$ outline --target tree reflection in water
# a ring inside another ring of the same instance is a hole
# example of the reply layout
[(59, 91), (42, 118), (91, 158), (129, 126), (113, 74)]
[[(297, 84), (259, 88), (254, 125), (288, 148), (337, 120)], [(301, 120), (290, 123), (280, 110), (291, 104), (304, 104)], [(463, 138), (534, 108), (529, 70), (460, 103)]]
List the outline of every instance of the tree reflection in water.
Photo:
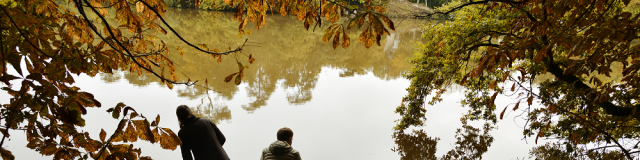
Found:
[[(173, 52), (177, 46), (184, 49), (184, 56), (177, 54), (167, 55), (173, 60), (176, 67), (177, 78), (181, 81), (196, 80), (203, 82), (208, 78), (208, 84), (215, 92), (214, 97), (230, 100), (240, 91), (240, 86), (245, 86), (250, 101), (241, 106), (248, 114), (266, 105), (272, 94), (279, 88), (283, 90), (290, 105), (303, 105), (312, 100), (313, 92), (323, 68), (327, 67), (342, 70), (339, 77), (349, 77), (371, 73), (380, 79), (389, 80), (402, 78), (402, 74), (411, 68), (411, 64), (406, 61), (413, 55), (414, 45), (413, 41), (421, 39), (411, 35), (419, 34), (420, 21), (412, 22), (406, 21), (394, 31), (393, 35), (380, 42), (394, 47), (374, 47), (367, 49), (357, 43), (345, 49), (333, 49), (330, 44), (322, 41), (322, 32), (317, 32), (308, 31), (298, 25), (299, 21), (294, 17), (285, 17), (275, 16), (268, 19), (264, 28), (250, 34), (238, 35), (237, 28), (238, 22), (231, 19), (232, 13), (200, 11), (184, 9), (168, 8), (165, 16), (169, 24), (173, 26), (190, 26), (173, 28), (185, 38), (200, 43), (218, 45), (208, 47), (220, 49), (237, 46), (241, 42), (248, 38), (248, 42), (242, 54), (251, 55), (257, 60), (251, 65), (246, 59), (238, 58), (241, 63), (249, 67), (244, 70), (244, 77), (241, 85), (237, 86), (232, 83), (226, 83), (222, 80), (231, 73), (237, 72), (237, 64), (234, 58), (223, 57), (221, 63), (209, 55), (205, 54), (197, 54), (172, 34), (161, 35)], [(145, 74), (131, 73), (125, 71), (117, 74), (101, 74), (102, 79), (106, 82), (114, 82), (122, 78), (137, 86), (144, 86), (155, 83), (161, 84), (158, 79)], [(196, 100), (204, 96), (210, 90), (202, 87), (174, 87), (180, 97)], [(351, 37), (357, 37), (357, 33), (353, 31)]]
[(208, 93), (206, 94), (206, 98), (202, 98), (201, 100), (201, 104), (196, 107), (192, 107), (191, 109), (193, 112), (197, 117), (210, 119), (212, 121), (216, 124), (219, 124), (219, 122), (226, 121), (230, 121), (231, 119), (231, 111), (229, 110), (227, 105), (219, 103), (213, 103)]
[(395, 132), (392, 136), (397, 146), (392, 149), (392, 151), (397, 152), (401, 156), (401, 160), (429, 160), (438, 159), (435, 155), (436, 151), (436, 144), (441, 139), (437, 138), (433, 138), (427, 135), (425, 131), (421, 129), (422, 130), (414, 130), (412, 134), (407, 134), (403, 132)]
[[(494, 138), (488, 133), (495, 128), (489, 123), (485, 123), (481, 129), (473, 127), (463, 120), (463, 124), (462, 128), (458, 128), (455, 136), (456, 140), (454, 148), (441, 157), (442, 160), (463, 160), (482, 159), (482, 155), (487, 152), (494, 140)], [(395, 132), (392, 136), (397, 146), (391, 149), (396, 152), (401, 156), (401, 160), (433, 160), (438, 159), (435, 154), (436, 152), (436, 146), (440, 138), (428, 136), (425, 131), (421, 129), (422, 130), (413, 130), (413, 133), (407, 134), (403, 132)]]

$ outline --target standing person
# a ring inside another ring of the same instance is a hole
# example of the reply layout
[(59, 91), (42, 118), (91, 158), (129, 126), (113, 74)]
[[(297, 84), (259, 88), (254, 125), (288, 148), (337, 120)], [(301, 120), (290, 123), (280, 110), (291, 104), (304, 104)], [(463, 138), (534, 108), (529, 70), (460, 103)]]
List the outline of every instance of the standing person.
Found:
[(277, 141), (271, 143), (269, 147), (265, 148), (262, 153), (260, 160), (301, 160), (300, 153), (296, 150), (291, 147), (293, 134), (292, 129), (285, 127), (278, 130), (277, 135)]
[[(176, 112), (181, 128), (178, 134), (179, 137), (182, 142), (181, 149), (183, 160), (229, 160), (229, 158), (222, 146), (226, 140), (224, 136), (217, 127), (211, 120), (203, 118), (199, 118), (194, 115), (187, 105), (181, 105), (177, 107)], [(191, 157), (193, 152), (193, 158)]]

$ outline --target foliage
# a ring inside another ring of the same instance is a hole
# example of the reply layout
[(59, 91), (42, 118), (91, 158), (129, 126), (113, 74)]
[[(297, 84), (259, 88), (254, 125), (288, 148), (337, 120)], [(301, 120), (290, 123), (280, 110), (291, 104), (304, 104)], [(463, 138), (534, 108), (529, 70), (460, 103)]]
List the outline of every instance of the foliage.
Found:
[[(559, 143), (547, 143), (547, 144), (533, 148), (530, 153), (531, 158), (550, 160), (572, 160), (595, 159), (608, 159), (612, 160), (625, 159), (625, 156), (622, 152), (614, 150), (606, 150), (607, 147), (599, 147), (591, 149), (587, 149), (582, 147), (575, 148), (569, 143), (564, 143), (564, 145)], [(596, 150), (604, 150), (600, 152)]]
[[(446, 160), (453, 160), (451, 159), (461, 160), (482, 159), (482, 154), (486, 153), (495, 139), (488, 133), (495, 128), (489, 123), (485, 123), (482, 129), (476, 128), (468, 124), (467, 121), (462, 121), (463, 125), (462, 128), (458, 128), (455, 135), (456, 141), (454, 147), (439, 159)], [(402, 160), (427, 159), (438, 159), (435, 154), (437, 149), (436, 146), (440, 138), (428, 136), (423, 130), (415, 130), (410, 134), (404, 133), (404, 130), (394, 132), (393, 137), (397, 146), (392, 149), (392, 151), (396, 152), (400, 155)]]
[[(198, 3), (200, 4), (197, 6), (198, 9), (208, 10), (221, 11), (230, 10), (234, 7), (232, 7), (223, 2), (223, 0), (202, 0)], [(168, 6), (180, 8), (196, 8), (196, 4), (199, 1), (195, 0), (165, 0)]]
[(437, 149), (436, 146), (437, 142), (441, 139), (429, 137), (423, 130), (414, 130), (413, 134), (409, 134), (401, 132), (394, 132), (393, 138), (398, 147), (395, 147), (391, 150), (397, 152), (401, 156), (400, 160), (430, 159), (438, 159), (435, 155)]
[[(452, 0), (426, 0), (427, 2), (426, 1), (427, 6), (431, 8), (435, 8), (440, 7), (447, 3), (451, 1)], [(416, 3), (425, 3), (425, 0), (409, 0), (409, 2)]]
[(640, 13), (640, 0), (631, 0), (629, 4), (628, 3), (624, 9), (624, 11), (626, 11), (632, 13), (634, 15), (638, 15), (636, 14)]
[[(50, 0), (36, 0), (32, 1), (2, 1), (0, 23), (0, 55), (3, 60), (0, 70), (0, 81), (7, 85), (1, 89), (13, 96), (8, 104), (3, 104), (0, 110), (3, 126), (0, 130), (3, 135), (0, 146), (9, 135), (8, 131), (12, 129), (24, 130), (30, 147), (44, 155), (53, 155), (57, 159), (151, 159), (141, 155), (141, 151), (126, 143), (133, 142), (139, 139), (160, 144), (163, 149), (175, 149), (180, 142), (171, 129), (158, 127), (159, 116), (151, 123), (140, 113), (121, 103), (109, 110), (116, 119), (121, 118), (118, 127), (108, 140), (106, 131), (100, 132), (100, 141), (90, 138), (88, 132), (81, 131), (77, 128), (85, 126), (83, 116), (88, 113), (86, 107), (101, 107), (100, 102), (94, 98), (92, 94), (81, 91), (76, 85), (72, 74), (94, 76), (100, 73), (112, 73), (118, 70), (127, 70), (140, 76), (147, 74), (158, 79), (171, 90), (174, 85), (196, 85), (198, 80), (178, 80), (173, 60), (169, 56), (170, 50), (166, 42), (156, 33), (166, 34), (171, 32), (189, 49), (217, 59), (221, 63), (221, 57), (228, 55), (235, 60), (238, 70), (234, 79), (237, 86), (242, 80), (245, 66), (241, 60), (246, 54), (237, 54), (243, 50), (244, 45), (225, 51), (221, 51), (205, 44), (193, 44), (181, 37), (167, 22), (163, 17), (167, 6), (163, 0), (74, 0), (57, 2)], [(264, 26), (266, 18), (266, 8), (278, 4), (280, 14), (293, 13), (308, 27), (316, 22), (320, 27), (321, 17), (329, 18), (334, 23), (340, 18), (341, 6), (336, 3), (309, 1), (263, 1), (238, 0), (226, 2), (232, 6), (237, 6), (236, 18), (240, 23), (240, 32), (248, 22), (257, 22), (257, 28)], [(385, 9), (378, 6), (367, 6), (368, 21), (369, 29), (362, 34), (370, 36), (361, 41), (371, 44), (371, 37), (379, 36), (386, 33), (385, 25), (393, 30), (393, 23), (381, 14)], [(14, 157), (8, 149), (0, 148), (0, 155), (8, 160)], [(175, 47), (180, 56), (185, 54), (184, 48)], [(255, 59), (249, 54), (245, 60), (252, 64)], [(358, 20), (358, 25), (364, 25), (364, 17)], [(203, 79), (206, 85), (209, 79)], [(195, 6), (201, 5), (199, 0)]]
[[(445, 15), (452, 17), (450, 21), (427, 24), (423, 38), (432, 40), (418, 45), (419, 50), (411, 61), (415, 67), (406, 77), (413, 82), (397, 111), (402, 117), (395, 129), (402, 130), (415, 125), (423, 125), (425, 118), (425, 99), (430, 98), (429, 104), (432, 105), (442, 100), (448, 86), (457, 85), (466, 88), (463, 105), (469, 107), (469, 112), (461, 119), (466, 120), (483, 120), (495, 124), (497, 117), (502, 118), (508, 109), (525, 115), (528, 123), (524, 131), (524, 136), (535, 136), (536, 143), (539, 138), (555, 139), (577, 146), (607, 145), (624, 155), (628, 159), (633, 159), (632, 153), (638, 152), (637, 144), (640, 133), (637, 127), (640, 92), (638, 86), (640, 78), (640, 46), (632, 45), (640, 30), (637, 16), (623, 10), (629, 4), (630, 0), (559, 0), (555, 1), (535, 0), (480, 0), (454, 5), (424, 16)], [(495, 106), (496, 101), (511, 102), (506, 106)], [(622, 75), (620, 80), (612, 79), (616, 75)], [(496, 107), (502, 109), (501, 113), (495, 112)], [(499, 95), (509, 97), (497, 100)], [(554, 77), (549, 79), (540, 79), (549, 76)], [(534, 80), (541, 83), (533, 84)]]

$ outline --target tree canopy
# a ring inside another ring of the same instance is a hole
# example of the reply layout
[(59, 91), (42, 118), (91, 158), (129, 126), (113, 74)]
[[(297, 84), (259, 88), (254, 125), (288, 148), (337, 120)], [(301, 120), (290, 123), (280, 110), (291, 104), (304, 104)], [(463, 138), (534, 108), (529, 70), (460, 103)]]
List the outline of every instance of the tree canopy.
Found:
[[(3, 0), (0, 6), (0, 31), (0, 56), (3, 61), (0, 70), (0, 80), (7, 86), (1, 88), (12, 96), (9, 103), (1, 105), (0, 113), (2, 121), (0, 147), (9, 135), (8, 130), (24, 130), (29, 144), (26, 146), (44, 155), (53, 155), (53, 159), (152, 159), (147, 156), (142, 156), (141, 150), (128, 143), (142, 140), (160, 144), (163, 149), (175, 149), (181, 142), (172, 130), (159, 126), (160, 116), (146, 117), (136, 111), (133, 107), (120, 103), (108, 110), (114, 119), (121, 119), (118, 127), (109, 137), (103, 129), (99, 134), (99, 139), (89, 138), (89, 133), (77, 129), (85, 125), (83, 115), (87, 114), (86, 107), (101, 107), (101, 103), (90, 94), (75, 86), (72, 74), (94, 76), (100, 73), (112, 73), (118, 70), (127, 70), (140, 76), (144, 73), (154, 76), (171, 89), (175, 85), (196, 85), (204, 83), (208, 88), (208, 79), (182, 80), (177, 79), (175, 66), (169, 55), (175, 49), (167, 47), (167, 43), (156, 34), (173, 34), (189, 48), (175, 48), (179, 54), (207, 54), (215, 58), (219, 64), (223, 57), (234, 59), (239, 70), (223, 79), (227, 82), (233, 81), (236, 85), (241, 83), (245, 67), (257, 59), (242, 52), (244, 45), (236, 46), (223, 46), (219, 44), (201, 44), (193, 43), (181, 36), (164, 18), (167, 6), (163, 0), (74, 0), (64, 1), (42, 0), (25, 1)], [(346, 30), (365, 27), (358, 38), (368, 49), (375, 43), (380, 44), (381, 36), (394, 29), (394, 24), (390, 19), (383, 15), (384, 7), (373, 5), (367, 0), (363, 9), (345, 24), (338, 20), (347, 13), (346, 2), (342, 0), (265, 0), (225, 0), (224, 2), (235, 8), (234, 20), (239, 22), (238, 31), (243, 34), (248, 23), (255, 22), (256, 29), (263, 27), (268, 13), (289, 14), (296, 16), (302, 22), (305, 29), (321, 27), (324, 20), (332, 23), (326, 30), (323, 38), (325, 42), (332, 41), (334, 49), (340, 46), (346, 48), (351, 42)], [(4, 159), (14, 159), (12, 153), (4, 148), (0, 148), (0, 156)], [(197, 0), (194, 7), (198, 7), (202, 1)], [(220, 50), (215, 48), (230, 48), (227, 50)]]
[[(484, 121), (490, 125), (495, 125), (498, 119), (502, 119), (505, 113), (513, 111), (525, 118), (527, 122), (523, 133), (525, 138), (533, 136), (535, 142), (542, 138), (551, 139), (555, 142), (531, 150), (532, 156), (542, 158), (551, 155), (590, 158), (594, 159), (623, 157), (630, 159), (638, 157), (640, 105), (640, 46), (636, 45), (640, 26), (638, 19), (640, 15), (625, 7), (638, 4), (625, 0), (472, 0), (453, 4), (437, 9), (435, 13), (425, 13), (417, 16), (440, 16), (449, 19), (428, 24), (422, 37), (431, 41), (419, 44), (419, 49), (412, 60), (414, 67), (406, 77), (411, 80), (411, 85), (396, 112), (403, 116), (395, 128), (401, 131), (409, 127), (422, 125), (425, 121), (426, 106), (435, 104), (443, 100), (443, 94), (452, 86), (460, 86), (466, 89), (461, 104), (469, 108), (469, 112), (462, 117), (463, 121)], [(496, 106), (495, 101), (510, 102), (505, 106)]]

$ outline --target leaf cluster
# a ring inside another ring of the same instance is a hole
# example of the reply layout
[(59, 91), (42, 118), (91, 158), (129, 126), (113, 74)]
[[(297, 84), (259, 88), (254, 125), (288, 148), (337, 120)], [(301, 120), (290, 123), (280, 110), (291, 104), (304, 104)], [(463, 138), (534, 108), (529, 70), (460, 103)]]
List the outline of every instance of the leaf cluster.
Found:
[[(451, 20), (426, 25), (426, 30), (422, 37), (433, 40), (419, 45), (420, 49), (412, 60), (414, 68), (406, 77), (412, 80), (412, 85), (408, 88), (409, 94), (404, 97), (402, 105), (397, 108), (396, 112), (403, 116), (395, 129), (404, 129), (412, 125), (421, 125), (424, 119), (425, 105), (424, 99), (433, 94), (433, 98), (428, 104), (434, 104), (442, 100), (441, 94), (451, 85), (459, 85), (466, 89), (462, 104), (469, 107), (469, 112), (462, 118), (469, 120), (486, 120), (495, 122), (497, 115), (495, 103), (501, 94), (511, 98), (498, 117), (502, 119), (508, 108), (516, 112), (520, 112), (527, 118), (527, 126), (524, 131), (524, 136), (535, 136), (535, 142), (540, 138), (552, 138), (562, 140), (572, 145), (611, 144), (628, 159), (632, 159), (632, 154), (638, 149), (621, 142), (631, 141), (635, 142), (639, 134), (636, 128), (639, 115), (638, 93), (639, 47), (631, 42), (638, 38), (638, 16), (625, 10), (624, 7), (630, 4), (630, 0), (612, 0), (546, 1), (542, 0), (510, 1), (484, 0), (453, 4), (433, 13), (450, 16)], [(546, 75), (551, 75), (551, 79), (539, 80)], [(620, 75), (620, 80), (613, 79), (613, 75)]]

